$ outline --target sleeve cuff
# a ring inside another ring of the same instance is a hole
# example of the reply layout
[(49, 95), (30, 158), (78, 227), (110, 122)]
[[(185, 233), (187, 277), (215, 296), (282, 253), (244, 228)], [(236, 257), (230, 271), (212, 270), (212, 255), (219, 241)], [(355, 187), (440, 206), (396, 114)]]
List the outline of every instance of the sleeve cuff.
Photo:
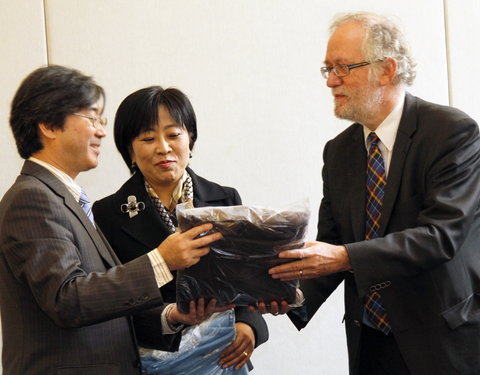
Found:
[(182, 330), (184, 328), (184, 324), (180, 323), (174, 325), (169, 323), (167, 318), (171, 310), (174, 306), (174, 304), (168, 304), (163, 311), (161, 316), (163, 331), (164, 334), (175, 334)]
[(147, 254), (150, 260), (155, 276), (158, 288), (160, 288), (164, 285), (173, 280), (173, 276), (168, 268), (167, 264), (163, 258), (155, 248)]

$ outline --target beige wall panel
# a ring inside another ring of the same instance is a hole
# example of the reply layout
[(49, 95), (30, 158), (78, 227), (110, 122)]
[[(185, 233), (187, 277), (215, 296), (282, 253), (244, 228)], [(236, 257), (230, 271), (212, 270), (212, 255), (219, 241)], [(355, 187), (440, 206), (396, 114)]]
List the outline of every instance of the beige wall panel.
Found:
[(480, 54), (479, 42), (480, 38), (480, 31), (478, 23), (480, 15), (480, 2), (477, 0), (446, 0), (447, 26), (448, 35), (449, 59), (450, 64), (449, 69), (451, 81), (450, 89), (451, 99), (451, 105), (460, 108), (471, 116), (478, 122), (480, 122), (480, 104), (478, 94), (474, 94), (480, 86), (480, 72), (479, 68)]
[(43, 0), (20, 0), (16, 1), (0, 0), (0, 44), (2, 48), (0, 64), (1, 69), (0, 80), (0, 120), (1, 124), (0, 137), (0, 159), (3, 165), (4, 172), (0, 182), (0, 197), (3, 195), (18, 174), (22, 161), (18, 155), (11, 131), (8, 122), (11, 100), (22, 79), (34, 69), (47, 63), (44, 23)]
[[(358, 1), (331, 2), (308, 0), (293, 4), (290, 0), (245, 0), (241, 1), (159, 0), (45, 0), (50, 62), (75, 67), (94, 76), (106, 89), (108, 95), (106, 113), (112, 125), (115, 110), (121, 100), (134, 90), (149, 85), (176, 86), (189, 95), (198, 117), (199, 137), (191, 164), (199, 174), (224, 184), (236, 187), (247, 204), (278, 207), (305, 197), (311, 198), (312, 224), (308, 240), (315, 237), (316, 212), (321, 196), (321, 155), (324, 143), (349, 125), (333, 117), (332, 98), (319, 72), (324, 56), (329, 22), (335, 13), (360, 10)], [(285, 317), (267, 317), (271, 333), (270, 341), (254, 352), (253, 360), (258, 374), (288, 374), (292, 373), (342, 375), (347, 373), (346, 345), (344, 336), (342, 290), (337, 290), (305, 330), (298, 333)], [(418, 64), (418, 79), (410, 91), (429, 100), (448, 104), (446, 57), (443, 27), (443, 4), (441, 0), (405, 1), (399, 4), (378, 0), (362, 1), (363, 9), (393, 15), (405, 30)], [(115, 191), (127, 177), (128, 173), (109, 135), (104, 143), (100, 167), (78, 178), (93, 200)], [(8, 186), (18, 171), (18, 165), (7, 170)]]
[[(238, 187), (247, 203), (279, 204), (305, 196), (318, 200), (320, 161), (322, 143), (348, 125), (333, 118), (331, 97), (319, 72), (324, 56), (328, 22), (335, 13), (359, 9), (356, 1), (345, 1), (339, 6), (320, 1), (306, 0), (294, 6), (290, 1), (176, 1), (142, 0), (138, 1), (96, 0), (75, 1), (47, 0), (47, 18), (51, 61), (76, 67), (94, 76), (107, 90), (107, 114), (111, 121), (120, 100), (135, 89), (151, 84), (174, 85), (185, 91), (191, 99), (199, 119), (199, 138), (191, 165), (207, 176)], [(411, 92), (432, 100), (448, 103), (444, 39), (428, 40), (429, 34), (443, 35), (443, 16), (441, 0), (430, 0), (415, 5), (421, 9), (411, 15), (411, 4), (393, 5), (378, 0), (364, 2), (364, 8), (392, 15), (404, 26), (419, 64), (419, 77)], [(99, 197), (111, 192), (127, 174), (109, 136), (105, 142), (102, 158), (105, 162), (83, 181), (99, 181), (99, 176), (106, 177), (110, 184), (95, 183), (91, 193)], [(309, 170), (312, 183), (302, 184)], [(431, 14), (427, 26), (420, 14)], [(276, 197), (268, 187), (275, 187)], [(254, 190), (253, 185), (265, 187)]]

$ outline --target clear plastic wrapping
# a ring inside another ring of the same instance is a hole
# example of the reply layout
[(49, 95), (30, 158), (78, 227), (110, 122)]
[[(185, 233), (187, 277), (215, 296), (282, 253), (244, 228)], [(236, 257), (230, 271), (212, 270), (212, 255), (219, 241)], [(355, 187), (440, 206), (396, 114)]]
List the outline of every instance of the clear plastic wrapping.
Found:
[(203, 223), (212, 223), (215, 231), (222, 233), (223, 239), (212, 244), (210, 253), (202, 258), (195, 266), (177, 272), (177, 303), (181, 312), (188, 312), (190, 301), (204, 296), (207, 300), (216, 297), (218, 306), (233, 303), (238, 306), (255, 305), (259, 302), (285, 301), (292, 306), (298, 306), (296, 292), (298, 281), (285, 282), (273, 279), (268, 273), (268, 269), (274, 266), (291, 260), (278, 258), (278, 254), (284, 250), (303, 247), (309, 219), (308, 200), (282, 210), (275, 210), (257, 207), (241, 206), (192, 208), (188, 203), (177, 206), (177, 216), (179, 227), (182, 232)]
[(235, 330), (234, 323), (235, 319), (233, 310), (229, 310), (224, 312), (215, 314), (200, 324), (186, 328), (183, 332), (180, 347), (177, 352), (170, 352), (145, 350), (141, 349), (142, 361), (142, 370), (152, 375), (190, 375), (194, 374), (211, 375), (248, 375), (248, 370), (245, 364), (240, 370), (236, 370), (232, 367), (227, 368), (223, 368), (218, 364), (222, 351), (235, 339)]

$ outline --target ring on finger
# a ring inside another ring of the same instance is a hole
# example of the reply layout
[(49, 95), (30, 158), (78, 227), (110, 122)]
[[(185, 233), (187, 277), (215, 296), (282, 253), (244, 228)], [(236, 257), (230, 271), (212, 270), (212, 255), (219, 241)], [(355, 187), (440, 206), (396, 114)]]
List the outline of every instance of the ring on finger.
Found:
[(242, 353), (247, 357), (248, 357), (248, 353), (245, 351)]
[(303, 274), (303, 270), (300, 270), (299, 272), (299, 276), (302, 276)]

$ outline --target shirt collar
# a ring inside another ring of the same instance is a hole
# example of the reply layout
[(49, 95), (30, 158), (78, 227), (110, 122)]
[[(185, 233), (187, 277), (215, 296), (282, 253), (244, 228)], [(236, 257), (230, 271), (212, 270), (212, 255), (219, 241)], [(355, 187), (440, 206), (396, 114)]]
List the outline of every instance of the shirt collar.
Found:
[(48, 163), (44, 161), (38, 159), (34, 157), (29, 157), (28, 161), (29, 160), (36, 163), (40, 165), (48, 170), (64, 184), (76, 200), (79, 201), (81, 193), (81, 187), (77, 184), (75, 182), (69, 175), (59, 169)]
[(185, 170), (183, 175), (179, 182), (175, 188), (172, 195), (173, 201), (173, 202), (175, 205), (181, 200), (183, 193), (183, 185), (187, 178), (187, 174), (186, 170)]
[[(389, 152), (392, 152), (394, 145), (401, 118), (403, 112), (404, 104), (404, 98), (403, 95), (397, 104), (392, 111), (377, 128), (375, 131), (376, 135), (378, 136), (382, 143)], [(363, 126), (365, 145), (368, 151), (367, 138), (372, 131), (365, 126)]]
[[(172, 193), (172, 201), (170, 206), (171, 206), (175, 207), (180, 201), (182, 197), (183, 193), (183, 186), (188, 176), (188, 174), (186, 170), (185, 170), (183, 175), (177, 184)], [(159, 199), (158, 195), (145, 178), (145, 183), (146, 189), (150, 196)]]

